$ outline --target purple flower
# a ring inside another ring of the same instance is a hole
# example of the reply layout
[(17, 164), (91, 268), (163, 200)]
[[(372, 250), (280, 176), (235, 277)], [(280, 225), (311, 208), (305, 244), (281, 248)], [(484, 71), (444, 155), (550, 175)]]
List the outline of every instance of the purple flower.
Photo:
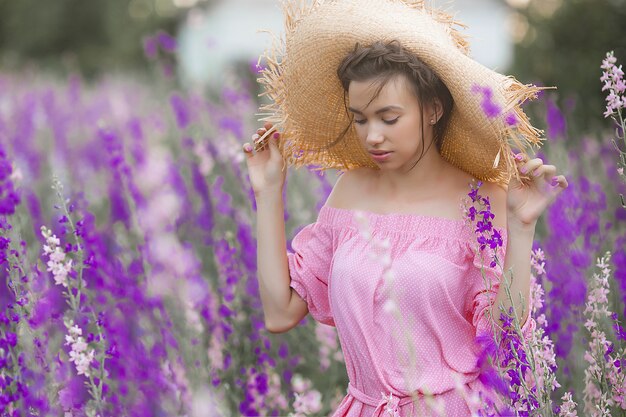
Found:
[(564, 137), (566, 133), (566, 122), (564, 116), (556, 105), (552, 100), (548, 99), (546, 102), (546, 110), (547, 132), (547, 136), (552, 139), (556, 139)]
[(284, 359), (288, 357), (289, 353), (289, 349), (287, 344), (284, 342), (279, 346), (278, 353), (279, 357)]
[(518, 119), (517, 121), (517, 117), (514, 113), (510, 112), (505, 117), (505, 121), (507, 124), (507, 125), (512, 127), (517, 125)]
[(189, 125), (190, 121), (190, 117), (189, 110), (187, 104), (180, 94), (173, 93), (170, 98), (170, 103), (175, 116), (177, 124), (180, 129), (185, 129)]
[(468, 194), (472, 200), (472, 202), (474, 202), (478, 201), (479, 197), (478, 196), (478, 191), (480, 187), (481, 187), (483, 183), (479, 180), (476, 185), (476, 188), (472, 187), (472, 189), (470, 193)]
[(219, 309), (219, 315), (222, 317), (226, 318), (231, 316), (232, 314), (232, 312), (226, 305), (222, 304)]
[(241, 120), (237, 118), (225, 116), (219, 120), (219, 126), (220, 130), (225, 131), (231, 131), (238, 139), (244, 136), (243, 130), (243, 126)]
[(214, 215), (213, 210), (213, 206), (206, 181), (200, 170), (199, 164), (193, 163), (191, 170), (193, 187), (202, 200), (202, 205), (197, 214), (196, 224), (205, 231), (207, 232), (207, 243), (212, 243), (212, 237), (210, 233), (213, 228)]
[(488, 118), (492, 119), (498, 117), (501, 113), (502, 110), (500, 106), (493, 101), (493, 93), (490, 87), (482, 87), (478, 85), (474, 85), (471, 91), (482, 95), (481, 106), (484, 113)]
[(59, 402), (65, 411), (76, 409), (81, 409), (88, 399), (88, 393), (85, 384), (85, 378), (78, 376), (76, 376), (66, 383), (64, 388), (59, 391)]
[(169, 52), (174, 52), (177, 47), (177, 42), (172, 36), (167, 33), (163, 31), (159, 31), (156, 36), (159, 44), (164, 51)]
[(250, 69), (253, 74), (260, 74), (266, 69), (264, 66), (257, 63), (257, 60), (253, 60), (251, 61), (250, 62)]
[(5, 335), (5, 339), (9, 347), (15, 347), (17, 343), (17, 336), (15, 333), (8, 331), (7, 331)]
[(216, 177), (214, 184), (212, 188), (212, 193), (217, 201), (216, 206), (219, 213), (225, 216), (230, 216), (233, 212), (232, 201), (232, 197), (227, 193), (223, 189), (224, 177), (220, 175)]
[(158, 43), (156, 37), (145, 37), (143, 43), (144, 53), (146, 57), (150, 59), (154, 59), (157, 57), (158, 51)]
[(9, 161), (2, 145), (0, 145), (0, 215), (11, 215), (15, 212), (15, 208), (20, 202), (20, 198), (17, 192), (14, 188), (13, 182), (11, 179), (11, 175), (13, 171), (11, 163)]
[[(547, 276), (551, 283), (551, 289), (546, 297), (548, 301), (544, 306), (546, 316), (548, 323), (546, 330), (551, 339), (555, 342), (555, 350), (558, 357), (566, 358), (571, 350), (577, 326), (573, 324), (577, 320), (575, 312), (584, 306), (587, 289), (584, 273), (591, 265), (593, 260), (590, 254), (597, 253), (604, 241), (599, 237), (599, 221), (601, 214), (606, 208), (606, 198), (599, 184), (594, 184), (584, 177), (568, 180), (570, 185), (548, 209), (546, 218), (549, 232), (543, 243), (546, 256), (551, 259), (546, 268)], [(582, 245), (575, 243), (582, 237)]]

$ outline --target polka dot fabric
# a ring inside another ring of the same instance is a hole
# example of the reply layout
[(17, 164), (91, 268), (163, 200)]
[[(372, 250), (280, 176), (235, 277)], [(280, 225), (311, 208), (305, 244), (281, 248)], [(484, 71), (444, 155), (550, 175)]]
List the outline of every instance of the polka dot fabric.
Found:
[[(321, 208), (317, 222), (306, 226), (293, 238), (288, 258), (292, 287), (307, 303), (310, 314), (317, 321), (336, 327), (350, 380), (346, 396), (331, 416), (340, 417), (471, 416), (468, 404), (455, 389), (454, 374), (472, 391), (480, 388), (476, 364), (478, 348), (474, 341), (477, 331), (491, 331), (491, 325), (485, 313), (495, 298), (499, 286), (497, 270), (486, 266), (482, 278), (480, 256), (472, 248), (476, 238), (470, 228), (461, 220), (406, 214), (381, 214), (365, 212), (372, 238), (378, 241), (388, 240), (393, 277), (390, 285), (384, 275), (383, 250), (360, 233), (355, 211), (325, 206)], [(424, 395), (429, 393), (446, 408), (440, 415), (430, 407)], [(527, 339), (536, 325), (533, 318), (529, 318), (522, 328)], [(387, 308), (389, 299), (394, 301), (397, 313)], [(412, 402), (411, 392), (417, 392), (418, 401)], [(506, 248), (506, 230), (500, 230)]]

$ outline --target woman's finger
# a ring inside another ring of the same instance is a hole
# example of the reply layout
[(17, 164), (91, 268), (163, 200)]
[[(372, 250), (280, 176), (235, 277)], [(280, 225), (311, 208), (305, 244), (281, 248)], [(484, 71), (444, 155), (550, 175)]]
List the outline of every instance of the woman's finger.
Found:
[(247, 158), (251, 158), (254, 154), (253, 153), (253, 146), (248, 142), (247, 142), (242, 145), (242, 148)]
[(568, 186), (568, 182), (565, 176), (563, 175), (557, 175), (559, 176), (554, 176), (551, 181), (551, 185), (555, 187), (559, 187), (565, 190)]
[(513, 155), (513, 158), (518, 164), (526, 162), (527, 158), (523, 153), (516, 153), (513, 151), (511, 151)]
[(519, 169), (519, 171), (523, 174), (528, 174), (543, 165), (543, 161), (539, 158), (534, 158), (524, 163)]
[(268, 145), (271, 150), (273, 156), (274, 155), (279, 155), (280, 153), (277, 143), (280, 137), (280, 133), (278, 132), (274, 132), (268, 139)]
[(553, 177), (556, 173), (556, 167), (553, 165), (540, 165), (539, 167), (532, 171), (532, 176), (536, 178), (541, 177), (539, 176)]
[(266, 149), (271, 133), (272, 135), (275, 131), (275, 129), (272, 125), (270, 128), (261, 135), (257, 134), (255, 135), (256, 137), (254, 138), (255, 148), (257, 151), (261, 150)]
[(269, 142), (270, 154), (270, 158), (277, 163), (281, 162), (283, 171), (285, 168), (285, 160), (278, 146), (279, 141), (281, 138), (281, 134), (278, 132), (274, 132), (271, 137)]

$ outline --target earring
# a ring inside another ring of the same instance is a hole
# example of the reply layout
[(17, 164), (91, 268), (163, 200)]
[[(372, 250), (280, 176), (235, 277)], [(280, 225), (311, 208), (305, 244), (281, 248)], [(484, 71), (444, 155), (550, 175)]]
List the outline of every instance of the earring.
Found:
[(435, 124), (435, 120), (431, 119), (430, 122), (431, 125), (434, 125)]

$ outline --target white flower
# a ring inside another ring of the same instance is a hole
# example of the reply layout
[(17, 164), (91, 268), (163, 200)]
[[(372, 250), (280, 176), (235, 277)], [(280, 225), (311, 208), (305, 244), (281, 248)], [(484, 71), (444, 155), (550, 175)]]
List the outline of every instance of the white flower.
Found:
[(88, 346), (84, 339), (82, 337), (78, 337), (77, 341), (72, 345), (72, 347), (73, 351), (81, 353), (82, 352), (86, 350)]
[(90, 365), (95, 356), (95, 352), (93, 349), (88, 352), (87, 353), (88, 345), (82, 336), (82, 329), (76, 325), (74, 325), (68, 329), (70, 334), (65, 336), (66, 344), (71, 344), (71, 350), (69, 353), (69, 361), (75, 364), (79, 376), (80, 375), (90, 376)]
[(70, 335), (66, 335), (65, 338), (66, 342), (65, 345), (67, 345), (75, 343), (75, 339)]
[(93, 360), (95, 355), (95, 351), (91, 350), (86, 356), (84, 353), (79, 355), (78, 360), (75, 364), (77, 369), (78, 375), (83, 375), (89, 377), (90, 375), (89, 367), (90, 369), (90, 364)]
[(320, 411), (322, 407), (321, 398), (321, 393), (316, 390), (312, 390), (303, 394), (295, 393), (295, 400), (293, 406), (297, 413), (302, 413), (306, 415), (310, 414), (314, 414)]
[(76, 325), (73, 325), (69, 330), (70, 334), (75, 337), (77, 336), (81, 336), (82, 334), (82, 329)]
[(54, 235), (52, 235), (51, 231), (44, 226), (41, 227), (42, 234), (46, 239), (47, 244), (43, 246), (44, 253), (48, 255), (49, 259), (47, 263), (47, 271), (52, 273), (56, 285), (62, 285), (67, 288), (69, 283), (67, 277), (72, 267), (72, 261), (71, 259), (64, 263), (66, 256), (65, 252), (59, 247), (61, 241)]
[(53, 252), (49, 254), (49, 259), (54, 262), (60, 263), (65, 260), (65, 253), (58, 247), (57, 246)]
[(299, 393), (303, 393), (311, 388), (311, 381), (307, 379), (302, 377), (300, 374), (297, 374), (293, 376), (292, 381), (292, 387), (295, 392)]

